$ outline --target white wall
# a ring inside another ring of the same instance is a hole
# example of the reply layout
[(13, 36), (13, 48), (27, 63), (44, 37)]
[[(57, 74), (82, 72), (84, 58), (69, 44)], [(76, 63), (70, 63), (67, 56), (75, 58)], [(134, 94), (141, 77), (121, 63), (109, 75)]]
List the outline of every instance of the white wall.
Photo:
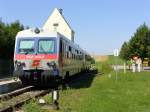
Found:
[(54, 25), (55, 24), (57, 23), (58, 24), (57, 31), (58, 32), (65, 36), (66, 37), (71, 40), (74, 41), (74, 32), (73, 34), (72, 30), (68, 25), (62, 16), (59, 11), (59, 9), (55, 8), (51, 15), (51, 17), (50, 15), (47, 21), (46, 21), (43, 27), (44, 30), (54, 31), (55, 30)]

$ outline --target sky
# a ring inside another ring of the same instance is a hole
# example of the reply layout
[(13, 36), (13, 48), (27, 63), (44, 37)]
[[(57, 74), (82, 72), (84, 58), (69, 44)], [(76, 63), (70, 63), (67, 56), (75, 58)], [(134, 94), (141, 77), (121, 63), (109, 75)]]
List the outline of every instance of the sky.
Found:
[(129, 40), (139, 26), (145, 22), (150, 27), (150, 0), (0, 0), (0, 17), (4, 23), (10, 23), (19, 20), (23, 25), (31, 27), (42, 27), (45, 21), (47, 20), (54, 8), (63, 8), (63, 14), (66, 19), (72, 28), (75, 32), (75, 42), (88, 52), (94, 54), (98, 54), (102, 55), (113, 54), (114, 49), (120, 49), (122, 44), (126, 41), (130, 41)]

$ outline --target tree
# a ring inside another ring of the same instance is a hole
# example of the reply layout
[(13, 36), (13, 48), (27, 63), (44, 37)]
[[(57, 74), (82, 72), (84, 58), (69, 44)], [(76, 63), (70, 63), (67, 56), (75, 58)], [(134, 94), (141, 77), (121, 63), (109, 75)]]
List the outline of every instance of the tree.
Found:
[(124, 42), (121, 48), (119, 56), (123, 59), (125, 60), (129, 60), (129, 50), (128, 43), (126, 42)]
[(143, 43), (144, 48), (143, 53), (144, 54), (146, 55), (144, 56), (150, 60), (150, 29), (147, 34), (145, 36), (142, 41), (143, 41), (144, 45)]
[(142, 58), (142, 60), (146, 57), (150, 57), (150, 31), (147, 25), (146, 24), (145, 22), (143, 25), (142, 24), (139, 28), (138, 27), (136, 31), (129, 41), (130, 42), (126, 42), (122, 45), (120, 53), (120, 57), (126, 60), (130, 60), (128, 59), (132, 58), (132, 56), (137, 55)]
[(10, 24), (6, 24), (1, 21), (0, 22), (0, 58), (3, 59), (13, 59), (14, 49), (15, 41), (15, 37), (18, 31), (20, 31), (24, 29), (24, 26), (22, 24), (21, 25), (19, 21), (16, 21)]
[(145, 23), (139, 27), (136, 31), (133, 37), (131, 37), (131, 38), (128, 45), (129, 45), (130, 59), (133, 55), (137, 55), (140, 56), (143, 60), (146, 56), (145, 47), (144, 47), (146, 44), (144, 40), (145, 37), (149, 31), (149, 28), (148, 27)]

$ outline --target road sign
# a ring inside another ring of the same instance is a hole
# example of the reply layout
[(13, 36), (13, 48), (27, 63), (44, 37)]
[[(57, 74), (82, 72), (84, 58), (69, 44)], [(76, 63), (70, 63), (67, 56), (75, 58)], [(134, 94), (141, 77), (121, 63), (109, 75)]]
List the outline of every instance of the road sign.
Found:
[(118, 70), (117, 63), (117, 58), (119, 55), (119, 50), (117, 49), (114, 50), (115, 61), (115, 65), (116, 77), (116, 82), (118, 79), (117, 73), (118, 74), (117, 72)]
[(119, 56), (119, 51), (120, 50), (116, 49), (114, 51), (114, 56)]

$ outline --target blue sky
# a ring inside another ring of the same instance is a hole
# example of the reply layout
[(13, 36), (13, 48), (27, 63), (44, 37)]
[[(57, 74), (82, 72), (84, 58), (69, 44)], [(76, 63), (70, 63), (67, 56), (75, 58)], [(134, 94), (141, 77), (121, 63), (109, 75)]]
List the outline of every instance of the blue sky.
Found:
[(145, 22), (150, 26), (150, 0), (0, 0), (0, 16), (4, 22), (10, 23), (18, 19), (23, 25), (33, 27), (41, 27), (47, 19), (50, 14), (55, 7), (63, 9), (63, 14), (75, 32), (75, 41), (82, 47), (91, 53), (100, 54), (112, 54), (114, 49), (119, 49), (124, 41), (128, 41), (136, 30), (137, 27)]

